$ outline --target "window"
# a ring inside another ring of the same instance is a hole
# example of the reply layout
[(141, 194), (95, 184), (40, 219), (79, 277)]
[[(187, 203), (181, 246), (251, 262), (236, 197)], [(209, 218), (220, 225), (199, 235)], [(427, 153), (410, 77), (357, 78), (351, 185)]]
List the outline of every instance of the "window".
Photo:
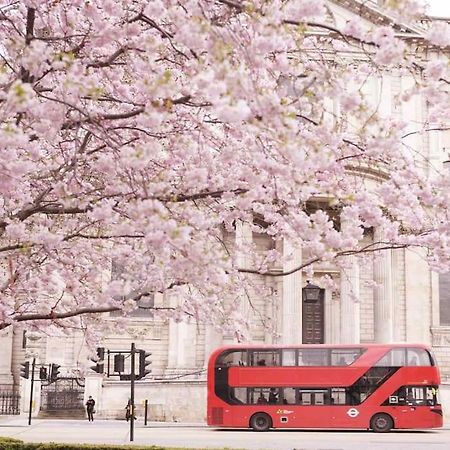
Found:
[(304, 389), (302, 388), (298, 390), (299, 394), (299, 404), (304, 405), (324, 405), (327, 397), (328, 391), (327, 389)]
[(416, 348), (407, 348), (407, 366), (428, 366), (433, 365), (430, 356), (429, 352), (424, 349)]
[(254, 366), (280, 366), (280, 354), (281, 350), (249, 350), (249, 365)]
[(413, 366), (429, 366), (433, 365), (433, 362), (428, 351), (424, 349), (418, 348), (397, 348), (391, 350), (376, 363), (374, 367), (390, 367)]
[(247, 388), (230, 388), (230, 399), (232, 403), (239, 404), (246, 404), (247, 402)]
[(316, 349), (313, 348), (309, 349), (303, 349), (299, 350), (299, 354), (298, 365), (301, 366), (325, 366), (329, 365), (329, 349)]
[(346, 403), (346, 392), (345, 388), (332, 388), (331, 391), (331, 404), (338, 405), (345, 405)]
[(285, 404), (295, 404), (296, 402), (296, 389), (291, 387), (289, 388), (284, 388), (282, 394), (282, 402)]
[(248, 403), (251, 404), (269, 404), (269, 400), (270, 390), (267, 386), (267, 388), (249, 388), (248, 391)]
[(331, 349), (331, 366), (346, 366), (351, 364), (362, 354), (362, 349), (354, 348), (356, 349)]
[(282, 350), (282, 365), (285, 366), (295, 366), (296, 364), (296, 351), (292, 349), (286, 349)]
[(216, 363), (216, 367), (223, 366), (243, 366), (247, 365), (247, 350), (240, 351), (242, 350), (231, 350), (223, 353), (217, 358)]
[(388, 399), (382, 404), (387, 405), (403, 405), (426, 406), (432, 406), (440, 404), (438, 396), (438, 386), (403, 386), (387, 398)]

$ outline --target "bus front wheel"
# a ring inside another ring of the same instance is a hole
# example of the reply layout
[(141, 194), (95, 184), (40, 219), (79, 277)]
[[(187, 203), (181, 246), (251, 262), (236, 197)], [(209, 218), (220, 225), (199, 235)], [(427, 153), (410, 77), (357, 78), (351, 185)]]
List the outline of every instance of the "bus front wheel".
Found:
[(250, 427), (255, 431), (267, 431), (271, 428), (272, 424), (272, 423), (271, 419), (269, 415), (265, 413), (256, 413), (251, 417), (250, 422)]
[(394, 426), (393, 419), (387, 414), (382, 413), (378, 413), (373, 416), (371, 420), (371, 429), (375, 432), (389, 432), (393, 427)]

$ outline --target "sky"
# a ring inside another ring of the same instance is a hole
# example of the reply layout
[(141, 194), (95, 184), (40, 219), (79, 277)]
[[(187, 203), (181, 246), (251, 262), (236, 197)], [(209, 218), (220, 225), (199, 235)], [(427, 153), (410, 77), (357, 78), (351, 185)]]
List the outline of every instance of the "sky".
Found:
[(429, 10), (429, 14), (433, 16), (448, 17), (450, 17), (450, 0), (426, 0), (426, 1), (430, 6)]

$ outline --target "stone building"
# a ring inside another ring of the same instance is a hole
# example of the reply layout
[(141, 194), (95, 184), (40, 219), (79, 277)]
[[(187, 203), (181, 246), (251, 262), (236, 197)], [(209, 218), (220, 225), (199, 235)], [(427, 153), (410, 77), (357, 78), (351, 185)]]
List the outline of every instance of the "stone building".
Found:
[[(314, 278), (308, 280), (314, 284), (320, 276), (329, 275), (341, 287), (338, 293), (323, 289), (319, 299), (313, 306), (303, 303), (302, 292), (307, 283), (307, 274), (298, 272), (284, 277), (264, 277), (258, 281), (273, 293), (269, 300), (252, 298), (252, 307), (242, 307), (242, 313), (249, 321), (249, 339), (252, 343), (271, 344), (312, 343), (354, 343), (417, 342), (431, 345), (440, 365), (442, 374), (441, 398), (450, 421), (450, 274), (439, 275), (430, 271), (418, 251), (398, 249), (385, 251), (381, 258), (367, 259), (365, 264), (358, 264), (356, 259), (350, 259), (344, 271), (327, 264), (314, 267)], [(220, 335), (213, 327), (200, 324), (153, 319), (149, 310), (136, 310), (124, 332), (107, 335), (101, 345), (109, 351), (128, 351), (132, 341), (139, 348), (152, 353), (152, 374), (136, 382), (136, 399), (138, 414), (142, 414), (142, 402), (147, 398), (151, 420), (182, 421), (204, 421), (206, 412), (206, 366), (209, 353), (219, 346), (234, 342), (234, 336)], [(21, 412), (28, 411), (30, 381), (19, 378), (20, 363), (35, 356), (38, 367), (58, 364), (66, 381), (57, 384), (36, 383), (32, 414), (41, 414), (62, 411), (69, 415), (77, 414), (89, 394), (96, 399), (98, 416), (112, 418), (123, 417), (129, 394), (129, 381), (115, 377), (102, 376), (91, 371), (84, 376), (89, 352), (84, 343), (82, 332), (69, 336), (48, 336), (23, 332), (19, 325), (0, 332), (0, 386), (2, 390), (19, 389), (21, 394)], [(394, 107), (393, 98), (412, 85), (412, 78), (394, 71), (370, 82), (370, 95), (379, 100), (382, 114), (399, 117), (412, 124), (424, 123), (427, 105), (420, 99), (414, 99), (400, 110)], [(390, 19), (372, 1), (361, 3), (356, 0), (334, 0), (329, 2), (329, 19), (340, 25), (356, 13), (367, 23), (390, 23)], [(411, 135), (409, 143), (420, 148), (426, 157), (438, 165), (449, 159), (450, 137), (438, 132)], [(254, 246), (254, 252), (275, 245), (266, 238), (251, 231), (247, 226), (238, 224), (235, 233), (224, 236), (231, 246), (234, 240), (243, 241)], [(148, 306), (176, 305), (180, 299), (156, 294)], [(273, 275), (299, 264), (304, 257), (299, 250), (294, 250), (295, 256), (289, 266), (274, 265), (271, 269)], [(402, 34), (411, 42), (416, 42), (419, 52), (421, 43), (416, 29), (403, 29)], [(368, 243), (377, 238), (378, 229), (367, 231), (364, 239)], [(380, 173), (366, 173), (367, 183), (376, 183)], [(288, 241), (280, 244), (286, 254), (294, 252)], [(113, 313), (104, 319), (114, 323), (116, 318)], [(242, 263), (246, 264), (246, 255), (242, 255)]]

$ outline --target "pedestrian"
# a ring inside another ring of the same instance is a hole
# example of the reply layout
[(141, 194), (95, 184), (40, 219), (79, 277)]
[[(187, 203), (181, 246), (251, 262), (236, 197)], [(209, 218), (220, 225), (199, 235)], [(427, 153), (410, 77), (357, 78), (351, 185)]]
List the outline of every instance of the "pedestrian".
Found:
[[(127, 423), (131, 418), (131, 401), (129, 400), (127, 404), (125, 410), (126, 408), (126, 416), (125, 416)], [(134, 420), (136, 420), (136, 416), (134, 413)], [(132, 409), (134, 410), (133, 412), (135, 413), (135, 408)]]
[(86, 409), (88, 417), (88, 421), (94, 421), (95, 405), (95, 401), (92, 397), (90, 395), (86, 403)]

